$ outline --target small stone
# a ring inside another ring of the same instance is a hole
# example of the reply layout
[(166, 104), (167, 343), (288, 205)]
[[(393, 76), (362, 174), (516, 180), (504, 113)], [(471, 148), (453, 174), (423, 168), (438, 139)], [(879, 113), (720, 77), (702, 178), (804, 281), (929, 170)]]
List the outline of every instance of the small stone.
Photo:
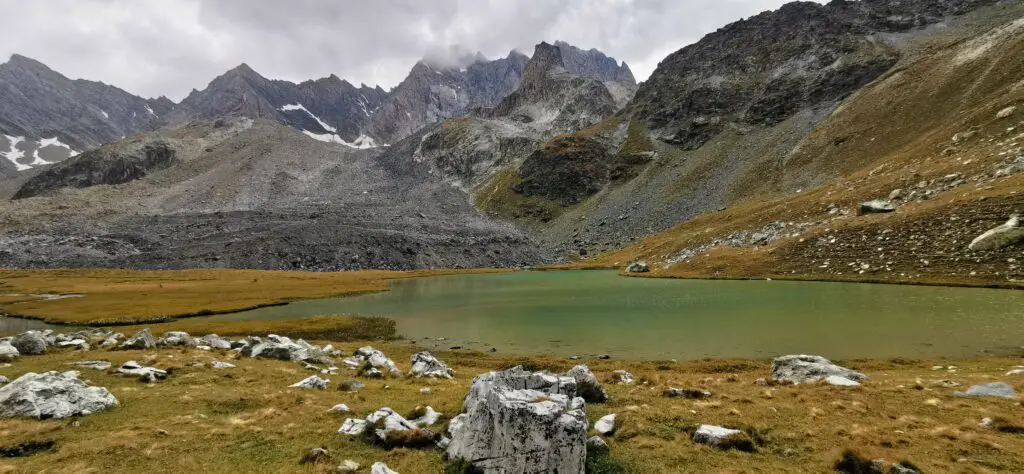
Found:
[(347, 413), (350, 411), (349, 407), (345, 404), (337, 404), (328, 410), (329, 413)]
[(610, 414), (603, 417), (596, 421), (594, 425), (594, 429), (599, 433), (606, 436), (613, 434), (615, 430), (616, 426), (615, 427), (616, 414)]
[(0, 362), (12, 362), (16, 360), (20, 355), (18, 349), (6, 341), (0, 341)]
[(419, 389), (419, 393), (424, 395), (428, 395), (432, 393), (432, 389), (429, 387), (424, 387)]
[(1024, 369), (1015, 369), (1008, 371), (1005, 376), (1017, 376), (1024, 375)]
[(611, 359), (611, 356), (607, 354), (603, 354), (598, 356), (598, 359), (604, 360), (608, 360)]
[(980, 421), (979, 426), (986, 428), (989, 428), (992, 424), (994, 420), (990, 417), (985, 417)]
[(1008, 117), (1012, 115), (1016, 110), (1016, 106), (1009, 106), (997, 112), (996, 119), (1003, 119)]
[(328, 450), (319, 447), (317, 448), (312, 448), (303, 458), (301, 462), (303, 464), (320, 464), (328, 461), (330, 456)]
[(742, 431), (713, 425), (701, 425), (693, 436), (694, 443), (704, 444), (725, 450), (731, 449), (735, 449), (746, 452), (753, 452), (755, 448), (754, 444), (747, 434)]
[(360, 467), (358, 463), (352, 460), (345, 460), (334, 470), (338, 473), (353, 473), (358, 471)]
[(604, 455), (610, 452), (608, 444), (599, 436), (594, 436), (586, 440), (586, 452), (588, 457)]
[(387, 465), (382, 462), (375, 462), (371, 467), (370, 474), (399, 474), (399, 473), (390, 469)]
[(641, 261), (637, 261), (632, 263), (630, 263), (625, 270), (629, 273), (646, 273), (650, 271), (649, 267), (646, 262)]
[(343, 434), (351, 436), (357, 436), (362, 435), (366, 430), (368, 426), (367, 420), (350, 418), (344, 421), (338, 431), (339, 434)]
[(697, 389), (687, 389), (670, 387), (664, 390), (663, 395), (667, 397), (674, 398), (699, 399), (706, 399), (711, 397), (712, 393), (708, 391)]
[(876, 213), (887, 213), (894, 212), (896, 209), (895, 205), (889, 200), (877, 199), (871, 201), (861, 202), (858, 215), (862, 215)]
[(217, 369), (221, 369), (234, 368), (237, 367), (233, 364), (225, 362), (219, 361), (211, 361), (210, 364), (211, 367)]
[(829, 376), (825, 379), (825, 383), (835, 386), (853, 387), (857, 387), (861, 385), (860, 383), (843, 377), (833, 375)]
[(296, 383), (289, 386), (291, 388), (298, 388), (317, 389), (322, 390), (326, 389), (330, 379), (323, 379), (316, 375), (313, 375)]
[(615, 383), (620, 384), (634, 384), (634, 379), (633, 375), (629, 372), (624, 370), (614, 370), (613, 373), (613, 379)]

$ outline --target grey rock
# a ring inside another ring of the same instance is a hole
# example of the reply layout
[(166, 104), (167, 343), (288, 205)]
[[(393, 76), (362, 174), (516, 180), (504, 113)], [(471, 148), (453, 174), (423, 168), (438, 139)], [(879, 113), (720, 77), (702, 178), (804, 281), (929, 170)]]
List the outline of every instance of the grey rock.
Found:
[(417, 378), (424, 377), (443, 378), (448, 379), (452, 378), (455, 372), (444, 363), (428, 352), (423, 351), (415, 354), (411, 357), (412, 361), (412, 367), (408, 375)]
[(594, 436), (587, 439), (586, 444), (586, 455), (589, 457), (594, 457), (603, 455), (609, 453), (610, 451), (608, 444), (599, 436)]
[(0, 362), (12, 362), (18, 358), (20, 354), (17, 348), (11, 345), (9, 341), (0, 341)]
[(618, 384), (634, 384), (634, 379), (633, 374), (627, 371), (623, 370), (614, 370), (613, 373), (613, 380)]
[(345, 404), (337, 404), (328, 410), (329, 413), (347, 413), (350, 411), (349, 407)]
[(895, 211), (896, 207), (890, 200), (882, 199), (876, 199), (873, 200), (860, 203), (859, 212), (860, 215), (876, 213), (887, 213)]
[(989, 230), (975, 238), (969, 245), (969, 249), (973, 251), (992, 250), (996, 250), (1013, 245), (1024, 240), (1024, 227), (1020, 227), (1020, 220), (1018, 216), (1014, 215), (1005, 223)]
[(291, 388), (298, 388), (317, 389), (322, 390), (326, 389), (329, 382), (329, 380), (320, 378), (319, 376), (313, 375), (296, 383), (289, 386)]
[(608, 396), (603, 387), (588, 366), (584, 365), (577, 365), (568, 371), (565, 375), (575, 379), (577, 387), (577, 395), (581, 397), (587, 402), (598, 403), (607, 401)]
[(75, 371), (60, 372), (53, 371), (44, 373), (26, 373), (12, 382), (0, 388), (0, 418), (20, 417), (21, 416), (41, 419), (52, 418), (65, 418), (70, 416), (85, 415), (109, 409), (118, 405), (118, 401), (107, 389), (100, 387), (93, 387), (78, 378), (79, 373)]
[(37, 331), (28, 331), (15, 336), (9, 343), (17, 349), (20, 355), (42, 355), (47, 353), (47, 343), (41, 332)]
[(5, 376), (0, 376), (0, 386), (1, 386), (10, 382), (10, 379)]
[(967, 397), (995, 397), (1013, 399), (1017, 399), (1019, 396), (1015, 389), (1009, 384), (1002, 382), (993, 382), (995, 383), (980, 384), (971, 386), (965, 391), (954, 392), (954, 396)]
[(375, 369), (382, 376), (386, 374), (392, 376), (399, 376), (400, 372), (395, 363), (384, 355), (384, 353), (369, 346), (365, 346), (355, 350), (354, 357), (361, 359), (363, 364), (361, 371), (363, 375), (372, 376), (379, 376), (369, 374)]
[(576, 382), (574, 378), (544, 373), (529, 373), (519, 366), (505, 371), (485, 373), (475, 378), (465, 399), (463, 413), (452, 419), (449, 425), (452, 440), (447, 450), (450, 459), (462, 459), (485, 472), (583, 472), (586, 449), (586, 433), (588, 425), (584, 411), (585, 400), (576, 396)]
[(287, 337), (275, 335), (268, 335), (265, 341), (259, 341), (243, 349), (242, 354), (254, 358), (264, 358), (288, 361), (302, 361), (311, 360), (311, 356), (316, 350), (315, 346), (312, 346), (307, 343), (294, 341)]
[(650, 271), (649, 267), (646, 262), (640, 261), (630, 263), (627, 267), (626, 271), (629, 273), (645, 273)]
[(119, 346), (121, 349), (132, 350), (138, 350), (151, 349), (156, 347), (156, 341), (148, 328), (136, 332), (136, 334), (126, 340)]
[(689, 389), (670, 387), (663, 390), (663, 395), (672, 398), (703, 399), (709, 398), (713, 395), (711, 392), (699, 389)]
[(74, 340), (58, 342), (56, 345), (60, 348), (68, 348), (78, 350), (82, 350), (86, 351), (90, 349), (90, 345), (85, 340), (81, 339), (72, 339)]
[(432, 432), (418, 426), (387, 407), (384, 407), (367, 416), (366, 421), (369, 427), (373, 429), (372, 435), (375, 441), (389, 447), (401, 446), (408, 447), (419, 447), (432, 446), (436, 441), (436, 435)]
[(163, 347), (194, 347), (199, 345), (199, 341), (195, 338), (191, 337), (187, 332), (177, 331), (169, 331), (156, 341), (158, 346)]
[(339, 389), (346, 392), (356, 392), (365, 387), (365, 383), (358, 380), (350, 379), (342, 382)]
[(203, 343), (208, 346), (214, 349), (227, 350), (232, 348), (231, 342), (215, 334), (210, 334), (198, 339)]
[(421, 428), (435, 425), (442, 415), (429, 406), (424, 407), (417, 407), (414, 411), (421, 414), (420, 416), (409, 421), (414, 425)]
[(693, 439), (694, 443), (704, 444), (721, 449), (736, 449), (749, 452), (754, 450), (754, 446), (748, 435), (742, 431), (713, 425), (702, 425), (694, 432)]
[(830, 376), (836, 376), (857, 382), (863, 382), (869, 378), (865, 375), (834, 364), (824, 357), (812, 355), (789, 355), (774, 359), (772, 365), (772, 380), (779, 382), (787, 382), (796, 384), (803, 383), (814, 383), (825, 379)]

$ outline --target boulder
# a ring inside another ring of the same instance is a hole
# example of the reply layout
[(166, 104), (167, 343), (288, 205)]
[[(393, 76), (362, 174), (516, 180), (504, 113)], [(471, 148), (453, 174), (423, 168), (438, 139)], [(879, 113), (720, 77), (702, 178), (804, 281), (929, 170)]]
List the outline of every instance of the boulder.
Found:
[(1024, 240), (1024, 227), (1020, 227), (1020, 220), (1018, 216), (1014, 215), (1004, 224), (991, 229), (980, 235), (969, 244), (969, 249), (974, 251), (995, 250), (1013, 245)]
[(233, 364), (225, 362), (219, 361), (211, 361), (209, 364), (211, 368), (220, 369), (234, 368), (237, 367)]
[(369, 427), (373, 430), (371, 434), (374, 441), (388, 447), (407, 447), (411, 448), (433, 446), (437, 441), (437, 435), (431, 431), (421, 428), (386, 406), (369, 415), (366, 419)]
[(293, 341), (289, 338), (275, 335), (268, 335), (266, 341), (252, 341), (242, 350), (242, 354), (254, 358), (264, 358), (288, 361), (301, 361), (306, 360), (309, 356), (309, 352), (308, 348)]
[(177, 331), (169, 331), (156, 341), (157, 346), (164, 347), (194, 347), (199, 345), (199, 341), (195, 338), (191, 337), (187, 332)]
[(713, 425), (702, 425), (695, 431), (692, 439), (695, 443), (704, 444), (723, 450), (734, 449), (747, 452), (753, 452), (755, 447), (752, 441), (746, 433), (742, 431)]
[(444, 378), (448, 379), (452, 378), (454, 374), (454, 370), (450, 369), (447, 365), (428, 352), (424, 351), (415, 354), (411, 357), (412, 367), (408, 375), (415, 378), (425, 377)]
[(568, 371), (566, 375), (575, 379), (577, 387), (577, 395), (581, 397), (587, 402), (595, 403), (605, 402), (608, 398), (607, 394), (589, 367), (585, 365), (577, 365)]
[(367, 420), (350, 418), (345, 420), (339, 429), (337, 433), (352, 436), (361, 436), (366, 430), (368, 426)]
[(17, 335), (10, 341), (10, 345), (17, 349), (20, 355), (42, 355), (47, 353), (47, 343), (42, 333), (38, 331), (29, 331)]
[(201, 343), (210, 347), (214, 349), (227, 350), (231, 349), (232, 345), (230, 341), (221, 337), (216, 334), (210, 334), (198, 339)]
[(151, 349), (156, 347), (156, 341), (150, 332), (148, 328), (136, 332), (136, 334), (126, 340), (119, 346), (121, 349), (132, 350), (138, 350)]
[(599, 436), (594, 436), (586, 440), (586, 455), (589, 457), (601, 456), (610, 452), (608, 444)]
[(670, 387), (663, 390), (663, 395), (672, 398), (703, 399), (709, 398), (713, 395), (711, 392), (699, 389), (689, 389)]
[(796, 384), (805, 383), (815, 383), (823, 380), (832, 375), (856, 382), (863, 382), (869, 378), (865, 375), (834, 364), (824, 357), (812, 355), (787, 355), (773, 360), (772, 367), (772, 380), (779, 382), (787, 382)]
[(366, 346), (355, 350), (354, 357), (361, 361), (360, 373), (364, 375), (372, 373), (371, 369), (375, 369), (379, 372), (381, 377), (385, 374), (393, 376), (399, 376), (400, 372), (395, 363), (384, 355), (384, 353), (369, 346)]
[(88, 342), (82, 339), (71, 339), (73, 340), (58, 342), (56, 345), (61, 348), (69, 348), (77, 350), (81, 350), (86, 351), (90, 349)]
[(77, 367), (86, 368), (103, 371), (109, 370), (112, 365), (109, 361), (80, 361), (69, 364)]
[(291, 388), (298, 388), (317, 389), (322, 390), (326, 389), (329, 382), (329, 379), (323, 379), (316, 375), (313, 375), (296, 383), (289, 386)]
[(417, 407), (414, 410), (414, 415), (416, 418), (409, 421), (414, 425), (421, 428), (430, 426), (436, 423), (440, 419), (441, 415), (430, 406), (426, 406), (424, 407)]
[(7, 341), (0, 341), (0, 362), (12, 362), (18, 358), (20, 354), (19, 350)]
[(375, 462), (371, 467), (370, 474), (399, 474), (399, 473), (391, 469), (385, 464), (382, 462)]
[(624, 370), (614, 370), (613, 373), (613, 381), (618, 384), (630, 384), (634, 383), (634, 379), (633, 375), (629, 372)]
[(106, 388), (89, 386), (86, 382), (79, 379), (79, 373), (75, 371), (60, 372), (53, 371), (44, 373), (27, 373), (10, 383), (0, 388), (0, 418), (6, 418), (22, 416), (40, 419), (55, 418), (62, 418), (79, 415), (85, 415), (109, 409), (118, 405), (118, 401)]
[(169, 375), (167, 371), (150, 367), (145, 367), (135, 361), (126, 361), (122, 366), (117, 369), (117, 373), (124, 375), (129, 375), (138, 377), (141, 382), (151, 383), (160, 380), (164, 380)]
[(896, 206), (890, 200), (884, 199), (876, 199), (860, 203), (858, 215), (862, 215), (876, 213), (889, 213), (896, 210)]
[(594, 425), (594, 429), (599, 433), (606, 436), (614, 433), (616, 427), (615, 422), (616, 418), (616, 414), (610, 414), (603, 417), (596, 421)]
[(633, 262), (628, 265), (626, 269), (627, 273), (646, 273), (650, 271), (648, 264), (642, 261), (636, 261), (638, 262)]
[(995, 397), (1011, 399), (1018, 399), (1018, 394), (1012, 386), (1003, 382), (995, 382), (984, 384), (974, 385), (970, 387), (965, 391), (954, 392), (954, 396), (965, 397)]
[(0, 376), (0, 386), (1, 386), (10, 382), (9, 378), (8, 378), (5, 376)]
[(106, 348), (116, 347), (123, 338), (124, 340), (124, 335), (121, 333), (111, 333), (99, 343), (99, 347)]
[(463, 413), (452, 419), (449, 425), (452, 440), (447, 449), (450, 460), (460, 459), (485, 472), (544, 472), (583, 473), (586, 451), (586, 433), (588, 426), (584, 409), (585, 401), (576, 395), (576, 379), (543, 372), (534, 373), (528, 372), (519, 366), (505, 371), (486, 373), (475, 378), (465, 399)]

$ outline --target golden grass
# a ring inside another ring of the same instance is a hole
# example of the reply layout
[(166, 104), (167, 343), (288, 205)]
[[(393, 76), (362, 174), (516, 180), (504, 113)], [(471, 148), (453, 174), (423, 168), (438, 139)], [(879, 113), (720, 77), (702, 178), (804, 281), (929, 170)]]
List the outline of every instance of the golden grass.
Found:
[[(231, 312), (282, 303), (296, 299), (344, 296), (386, 290), (389, 279), (499, 270), (427, 270), (404, 272), (375, 270), (331, 273), (219, 269), (164, 271), (111, 270), (106, 269), (76, 269), (72, 270), (0, 270), (0, 311), (15, 316), (38, 319), (53, 323), (92, 325), (156, 322), (184, 317)], [(26, 295), (45, 294), (78, 294), (84, 297), (46, 301)]]
[[(1022, 389), (1021, 380), (1005, 380), (1003, 372), (1022, 361), (1018, 358), (992, 358), (962, 361), (848, 361), (844, 364), (872, 377), (863, 388), (848, 389), (826, 386), (756, 385), (755, 380), (769, 376), (769, 362), (756, 360), (703, 360), (694, 362), (586, 360), (612, 397), (605, 404), (587, 404), (590, 424), (605, 414), (618, 413), (618, 432), (608, 439), (614, 463), (632, 472), (828, 472), (846, 449), (852, 449), (870, 459), (909, 460), (927, 472), (1019, 472), (1024, 469), (1024, 436), (1012, 431), (978, 426), (984, 416), (999, 420), (999, 426), (1017, 426), (1003, 420), (1020, 420), (1020, 400), (954, 398), (951, 393), (971, 384), (1003, 379)], [(105, 358), (116, 365), (131, 359), (174, 370), (169, 379), (151, 386), (95, 370), (82, 373), (95, 384), (109, 388), (122, 403), (117, 409), (73, 420), (5, 420), (0, 426), (0, 449), (28, 442), (54, 441), (54, 449), (19, 458), (0, 458), (0, 472), (77, 471), (134, 472), (166, 472), (188, 470), (203, 472), (325, 472), (345, 459), (355, 460), (365, 468), (377, 460), (402, 473), (442, 472), (444, 455), (436, 450), (393, 449), (389, 451), (335, 434), (346, 415), (326, 414), (328, 407), (345, 402), (359, 418), (385, 405), (408, 415), (418, 406), (430, 405), (443, 414), (438, 430), (457, 412), (474, 375), (522, 363), (534, 369), (566, 370), (577, 362), (557, 357), (513, 357), (462, 352), (436, 353), (458, 372), (452, 381), (391, 379), (382, 381), (366, 380), (367, 388), (353, 394), (335, 390), (350, 375), (335, 376), (326, 392), (285, 388), (312, 373), (293, 363), (248, 359), (194, 350), (164, 349), (144, 352), (64, 352), (24, 358), (0, 373), (13, 379), (24, 372), (62, 369), (68, 361)], [(688, 438), (697, 425), (705, 423), (745, 429), (762, 442), (755, 454), (721, 451), (693, 444)], [(714, 395), (708, 400), (684, 400), (660, 395), (669, 386), (710, 390)], [(378, 346), (406, 370), (416, 345), (391, 343)], [(299, 465), (309, 448), (325, 446), (334, 457), (330, 465)], [(647, 385), (609, 385), (615, 369), (627, 369)], [(189, 364), (228, 359), (239, 367), (220, 371)], [(958, 365), (956, 372), (931, 370), (933, 365)], [(949, 379), (962, 385), (956, 388), (941, 388), (935, 383)], [(346, 353), (365, 343), (335, 343)], [(432, 387), (430, 395), (418, 392), (424, 386)]]

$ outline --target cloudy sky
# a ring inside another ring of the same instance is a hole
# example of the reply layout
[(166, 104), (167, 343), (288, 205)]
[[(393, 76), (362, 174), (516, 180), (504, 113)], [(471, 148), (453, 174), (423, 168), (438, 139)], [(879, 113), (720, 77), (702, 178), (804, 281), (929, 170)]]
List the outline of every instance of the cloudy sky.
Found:
[(214, 77), (244, 61), (266, 77), (296, 81), (335, 74), (355, 84), (364, 83), (389, 88), (399, 83), (416, 61), (426, 56), (444, 56), (448, 51), (468, 49), (499, 58), (515, 48), (530, 54), (535, 43), (560, 39), (583, 48), (596, 48), (629, 64), (638, 80), (646, 79), (663, 57), (725, 24), (782, 5), (783, 0), (30, 0), (0, 0), (0, 62), (14, 52), (32, 57), (69, 76), (104, 81), (143, 96), (166, 95), (178, 101), (193, 88), (202, 88)]

